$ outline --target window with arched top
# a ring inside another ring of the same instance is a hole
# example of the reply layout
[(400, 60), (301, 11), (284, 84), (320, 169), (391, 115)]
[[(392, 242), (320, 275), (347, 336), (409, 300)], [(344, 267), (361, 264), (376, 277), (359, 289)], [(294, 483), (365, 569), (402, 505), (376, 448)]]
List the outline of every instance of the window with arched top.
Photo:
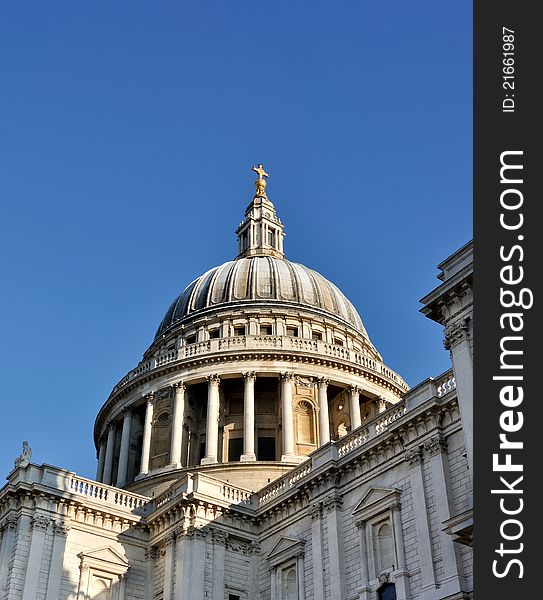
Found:
[(110, 600), (111, 594), (110, 595), (111, 587), (111, 581), (109, 580), (107, 581), (101, 578), (93, 577), (92, 585), (91, 600)]
[(375, 525), (374, 532), (375, 541), (374, 544), (376, 571), (379, 572), (389, 568), (394, 567), (395, 562), (394, 553), (394, 547), (392, 530), (388, 521)]

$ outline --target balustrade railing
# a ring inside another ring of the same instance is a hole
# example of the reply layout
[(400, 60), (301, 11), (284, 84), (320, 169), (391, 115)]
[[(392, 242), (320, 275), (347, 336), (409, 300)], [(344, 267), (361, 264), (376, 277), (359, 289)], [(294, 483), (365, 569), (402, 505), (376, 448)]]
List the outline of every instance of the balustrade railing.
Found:
[(75, 475), (70, 475), (67, 483), (68, 491), (90, 498), (98, 502), (126, 509), (142, 514), (146, 513), (145, 508), (150, 501), (148, 497), (124, 491), (114, 487), (105, 485), (95, 481), (86, 479)]
[(456, 382), (451, 370), (446, 373), (437, 379), (436, 379), (435, 383), (438, 397), (441, 397), (450, 392), (456, 389)]
[(255, 336), (238, 336), (209, 340), (188, 345), (179, 349), (175, 349), (144, 362), (127, 374), (113, 389), (113, 393), (117, 391), (136, 378), (146, 374), (155, 369), (176, 361), (229, 350), (274, 349), (285, 349), (330, 357), (353, 363), (380, 375), (384, 378), (394, 382), (403, 392), (409, 389), (407, 385), (399, 375), (381, 363), (360, 352), (355, 351), (343, 346), (332, 344), (319, 340), (311, 340), (287, 336), (257, 335)]

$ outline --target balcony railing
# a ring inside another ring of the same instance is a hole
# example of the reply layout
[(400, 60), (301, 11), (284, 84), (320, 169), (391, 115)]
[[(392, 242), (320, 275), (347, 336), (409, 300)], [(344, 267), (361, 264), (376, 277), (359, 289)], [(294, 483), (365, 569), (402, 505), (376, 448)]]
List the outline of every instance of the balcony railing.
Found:
[(287, 336), (259, 335), (255, 336), (239, 336), (213, 339), (188, 345), (165, 353), (141, 363), (124, 377), (119, 382), (112, 390), (112, 395), (135, 379), (165, 365), (208, 355), (234, 351), (269, 350), (269, 351), (280, 350), (287, 352), (301, 353), (335, 359), (356, 365), (387, 380), (393, 382), (401, 391), (406, 391), (410, 388), (399, 375), (382, 363), (366, 355), (343, 346), (332, 344), (319, 340), (311, 340)]

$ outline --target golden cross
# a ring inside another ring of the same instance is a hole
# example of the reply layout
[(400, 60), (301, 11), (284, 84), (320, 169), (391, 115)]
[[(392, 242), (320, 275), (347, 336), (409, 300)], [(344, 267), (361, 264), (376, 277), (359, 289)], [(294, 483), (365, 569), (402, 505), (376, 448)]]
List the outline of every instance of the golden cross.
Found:
[(260, 164), (256, 167), (254, 166), (253, 165), (252, 170), (258, 174), (258, 180), (262, 180), (265, 176), (266, 178), (270, 175), (264, 171), (263, 166), (264, 165)]

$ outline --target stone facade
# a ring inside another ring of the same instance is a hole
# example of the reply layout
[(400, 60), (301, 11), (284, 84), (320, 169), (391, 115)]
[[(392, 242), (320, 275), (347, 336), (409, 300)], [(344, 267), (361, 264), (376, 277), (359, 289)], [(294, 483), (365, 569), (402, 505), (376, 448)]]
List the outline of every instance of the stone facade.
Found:
[[(214, 269), (191, 284), (171, 306), (142, 362), (116, 385), (97, 417), (95, 432), (98, 465), (96, 482), (55, 467), (22, 461), (8, 476), (8, 483), (0, 491), (0, 600), (130, 600), (317, 600), (458, 599), (471, 597), (472, 572), (470, 372), (471, 332), (471, 256), (466, 246), (443, 264), (444, 284), (423, 300), (427, 314), (444, 325), (454, 369), (411, 388), (382, 362), (354, 308), (332, 284), (301, 266), (293, 267), (283, 256), (283, 227), (265, 190), (265, 173), (259, 165), (256, 194), (238, 231), (238, 257), (234, 265)], [(243, 283), (239, 273), (246, 269), (247, 297), (236, 300), (231, 293)], [(282, 296), (286, 290), (296, 294), (295, 301)]]

